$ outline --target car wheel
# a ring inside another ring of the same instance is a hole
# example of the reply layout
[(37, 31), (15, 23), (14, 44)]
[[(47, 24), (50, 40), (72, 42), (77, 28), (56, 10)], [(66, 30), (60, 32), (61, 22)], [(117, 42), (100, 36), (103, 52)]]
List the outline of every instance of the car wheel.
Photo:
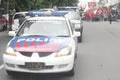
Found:
[(65, 73), (66, 76), (74, 76), (75, 72), (74, 73), (74, 68), (73, 66), (72, 70)]
[(77, 58), (77, 53), (75, 53), (75, 61)]
[(6, 71), (8, 75), (15, 75), (15, 72), (7, 70)]
[(82, 42), (82, 32), (80, 37), (78, 37), (78, 42)]

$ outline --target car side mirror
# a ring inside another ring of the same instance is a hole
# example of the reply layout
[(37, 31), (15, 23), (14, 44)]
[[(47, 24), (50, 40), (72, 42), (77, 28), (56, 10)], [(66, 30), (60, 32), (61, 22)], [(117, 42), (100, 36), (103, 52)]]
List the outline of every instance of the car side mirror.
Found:
[(81, 36), (81, 33), (79, 31), (75, 31), (74, 36), (77, 37)]

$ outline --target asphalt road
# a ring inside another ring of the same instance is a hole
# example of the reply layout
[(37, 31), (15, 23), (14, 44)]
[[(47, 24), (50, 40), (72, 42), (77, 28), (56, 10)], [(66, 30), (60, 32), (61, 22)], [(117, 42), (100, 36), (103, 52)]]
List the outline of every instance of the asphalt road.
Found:
[[(72, 77), (65, 76), (61, 74), (23, 74), (23, 73), (18, 75), (12, 76), (8, 76), (3, 67), (0, 68), (0, 80), (120, 80), (120, 26), (120, 22), (114, 22), (111, 24), (108, 23), (110, 22), (84, 22), (83, 41), (82, 43), (79, 43), (79, 47), (78, 56), (75, 67), (75, 75)], [(2, 65), (2, 55), (5, 49), (5, 47), (7, 43), (10, 39), (7, 35), (7, 32), (0, 32), (0, 65)]]

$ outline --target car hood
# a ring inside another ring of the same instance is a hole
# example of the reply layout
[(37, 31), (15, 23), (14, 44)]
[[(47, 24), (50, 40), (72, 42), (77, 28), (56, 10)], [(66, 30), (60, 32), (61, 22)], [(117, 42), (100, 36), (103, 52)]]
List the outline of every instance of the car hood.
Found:
[(48, 36), (45, 37), (41, 36), (43, 37), (39, 36), (35, 37), (33, 36), (29, 37), (31, 36), (27, 37), (29, 36), (24, 36), (22, 37), (15, 37), (10, 41), (9, 46), (13, 48), (15, 51), (22, 52), (55, 52), (61, 50), (63, 48), (68, 46), (69, 44), (71, 39), (69, 38), (71, 37), (46, 37)]

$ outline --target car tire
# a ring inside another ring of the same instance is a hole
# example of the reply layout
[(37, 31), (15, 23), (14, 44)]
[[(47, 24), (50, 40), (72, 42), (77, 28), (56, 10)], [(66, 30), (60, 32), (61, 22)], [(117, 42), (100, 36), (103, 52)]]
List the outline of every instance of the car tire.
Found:
[(75, 53), (75, 61), (77, 58), (77, 53)]
[(74, 73), (74, 68), (73, 66), (72, 70), (69, 71), (64, 74), (67, 76), (74, 76), (75, 72)]
[(8, 75), (15, 75), (15, 72), (7, 70), (6, 71)]
[(78, 37), (78, 42), (82, 42), (82, 32), (80, 37)]

